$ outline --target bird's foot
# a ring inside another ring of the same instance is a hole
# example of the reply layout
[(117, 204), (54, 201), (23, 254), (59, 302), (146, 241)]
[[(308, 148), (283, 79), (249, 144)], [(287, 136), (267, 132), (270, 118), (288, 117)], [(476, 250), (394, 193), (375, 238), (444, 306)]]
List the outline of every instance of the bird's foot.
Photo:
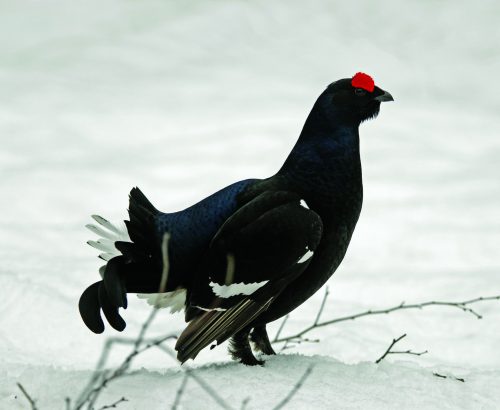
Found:
[(272, 347), (271, 343), (269, 339), (265, 325), (255, 327), (250, 335), (250, 339), (254, 346), (254, 349), (266, 355), (276, 355), (276, 353)]
[(265, 364), (265, 362), (266, 361), (257, 359), (252, 353), (251, 355), (239, 358), (239, 362), (247, 366), (254, 366), (258, 365), (261, 366)]
[(263, 360), (258, 360), (254, 355), (251, 349), (249, 339), (249, 329), (244, 329), (233, 336), (230, 341), (229, 351), (233, 359), (237, 360), (241, 363), (249, 366), (262, 365), (265, 363)]

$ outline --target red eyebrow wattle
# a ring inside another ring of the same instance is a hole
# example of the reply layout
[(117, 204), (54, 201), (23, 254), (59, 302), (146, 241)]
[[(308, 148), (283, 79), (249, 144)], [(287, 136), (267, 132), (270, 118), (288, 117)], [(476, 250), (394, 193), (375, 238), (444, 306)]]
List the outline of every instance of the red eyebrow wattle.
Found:
[(360, 88), (370, 92), (373, 92), (375, 86), (374, 81), (372, 77), (364, 73), (360, 72), (358, 72), (353, 76), (351, 81), (351, 85), (356, 88)]

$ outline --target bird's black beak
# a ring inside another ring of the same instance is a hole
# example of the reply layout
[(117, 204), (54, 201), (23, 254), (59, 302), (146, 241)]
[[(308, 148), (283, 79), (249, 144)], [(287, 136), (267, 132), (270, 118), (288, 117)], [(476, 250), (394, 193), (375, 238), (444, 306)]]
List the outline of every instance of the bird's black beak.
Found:
[(378, 96), (373, 99), (381, 102), (394, 101), (394, 99), (390, 93), (382, 90), (383, 92), (383, 94)]

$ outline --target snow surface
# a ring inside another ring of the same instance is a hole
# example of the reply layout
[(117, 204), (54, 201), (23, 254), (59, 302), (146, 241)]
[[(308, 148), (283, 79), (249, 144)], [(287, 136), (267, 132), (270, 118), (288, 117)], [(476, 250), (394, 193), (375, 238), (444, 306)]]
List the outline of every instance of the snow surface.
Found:
[[(76, 307), (82, 290), (99, 277), (95, 250), (84, 243), (93, 236), (83, 227), (95, 212), (113, 221), (125, 217), (128, 190), (137, 184), (160, 210), (179, 210), (237, 179), (270, 176), (280, 166), (295, 141), (314, 100), (328, 83), (361, 70), (373, 75), (377, 84), (391, 93), (397, 101), (383, 105), (379, 118), (361, 126), (365, 195), (364, 209), (346, 259), (329, 283), (331, 293), (323, 315), (324, 319), (375, 308), (429, 300), (457, 300), (500, 293), (500, 121), (499, 2), (407, 1), (370, 2), (228, 1), (202, 2), (90, 0), (85, 2), (21, 1), (0, 3), (0, 263), (0, 409), (28, 408), (15, 383), (20, 381), (44, 409), (63, 409), (65, 396), (76, 397), (94, 367), (106, 337), (117, 332), (96, 336), (83, 327)], [(268, 360), (264, 368), (249, 368), (230, 362), (224, 346), (202, 353), (190, 366), (236, 408), (249, 396), (248, 409), (270, 409), (280, 401), (312, 363), (316, 367), (286, 408), (357, 409), (494, 409), (500, 407), (500, 304), (491, 302), (474, 306), (484, 317), (481, 321), (456, 309), (439, 307), (366, 318), (319, 329), (308, 336), (321, 342), (302, 344)], [(178, 364), (156, 350), (142, 355), (135, 364), (136, 373), (108, 386), (98, 406), (126, 397), (121, 409), (161, 409), (170, 407), (183, 377)], [(290, 334), (312, 323), (321, 302), (321, 291), (291, 315), (283, 333)], [(134, 338), (151, 307), (132, 296), (125, 316), (128, 326), (123, 335)], [(181, 401), (182, 408), (218, 408), (208, 395), (191, 380)], [(430, 351), (424, 356), (390, 356), (378, 365), (373, 364), (394, 337), (407, 333), (397, 348)], [(182, 316), (163, 313), (153, 323), (151, 335), (182, 330)], [(465, 382), (434, 377), (433, 371), (465, 378)], [(116, 349), (110, 363), (118, 364), (127, 350)], [(274, 335), (279, 323), (270, 326)]]

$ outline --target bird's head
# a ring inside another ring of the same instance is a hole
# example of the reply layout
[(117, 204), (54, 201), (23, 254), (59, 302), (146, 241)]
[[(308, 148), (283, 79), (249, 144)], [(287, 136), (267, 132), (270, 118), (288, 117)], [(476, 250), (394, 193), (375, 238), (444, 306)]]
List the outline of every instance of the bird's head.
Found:
[(364, 73), (358, 72), (352, 78), (342, 79), (330, 84), (320, 97), (319, 101), (324, 112), (328, 116), (334, 116), (337, 121), (339, 117), (357, 124), (369, 119), (374, 118), (378, 115), (381, 102), (390, 101), (394, 100), (391, 94), (376, 86), (372, 77)]

